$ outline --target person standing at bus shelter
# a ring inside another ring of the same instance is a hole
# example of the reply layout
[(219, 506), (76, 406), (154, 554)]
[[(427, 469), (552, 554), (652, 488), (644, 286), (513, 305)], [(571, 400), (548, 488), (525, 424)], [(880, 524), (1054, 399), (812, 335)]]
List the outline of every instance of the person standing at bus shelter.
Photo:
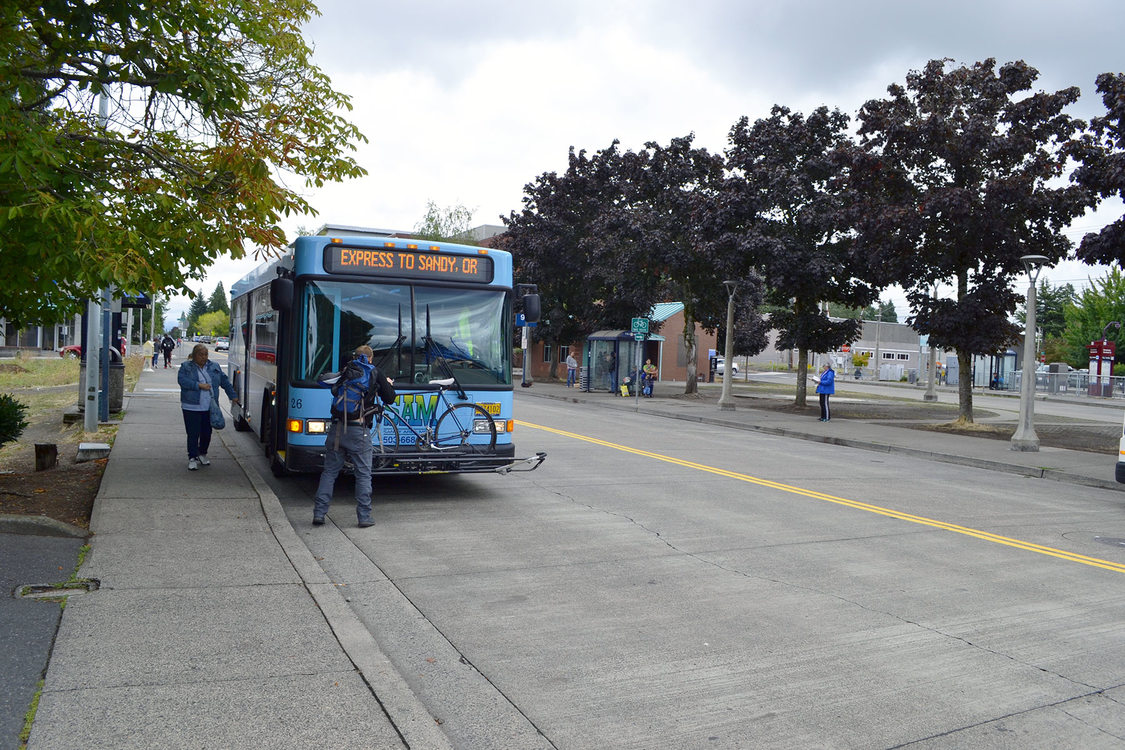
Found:
[[(357, 525), (364, 528), (375, 525), (372, 516), (372, 443), (370, 431), (375, 394), (388, 404), (395, 400), (393, 381), (383, 376), (377, 368), (371, 368), (368, 387), (363, 390), (359, 418), (352, 418), (333, 409), (333, 420), (326, 433), (324, 464), (315, 497), (313, 525), (323, 525), (332, 500), (335, 482), (347, 459), (354, 466)], [(353, 359), (368, 366), (374, 354), (370, 346), (363, 345), (354, 350)], [(329, 383), (337, 373), (321, 374), (318, 380)], [(343, 379), (346, 366), (338, 376)], [(341, 382), (337, 387), (345, 387)]]
[(566, 360), (567, 372), (567, 388), (572, 387), (575, 385), (578, 368), (578, 363), (572, 352), (568, 352)]

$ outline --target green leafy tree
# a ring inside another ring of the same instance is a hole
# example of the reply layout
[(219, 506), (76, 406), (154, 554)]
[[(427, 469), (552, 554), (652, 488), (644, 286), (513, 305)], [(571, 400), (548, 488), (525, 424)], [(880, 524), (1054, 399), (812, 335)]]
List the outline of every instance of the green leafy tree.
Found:
[[(889, 281), (903, 285), (913, 311), (912, 326), (939, 347), (956, 351), (961, 365), (958, 422), (973, 421), (970, 356), (997, 351), (1019, 337), (1012, 319), (1018, 299), (1011, 282), (1025, 273), (1019, 257), (1029, 254), (1045, 255), (1052, 264), (1066, 257), (1071, 245), (1062, 231), (1092, 203), (1090, 193), (1079, 186), (1058, 184), (1084, 125), (1063, 112), (1078, 99), (1078, 88), (1028, 94), (1039, 73), (1021, 60), (998, 67), (989, 59), (967, 67), (948, 68), (946, 60), (935, 60), (906, 76), (906, 85), (890, 85), (888, 99), (868, 101), (861, 109), (859, 133), (865, 150), (853, 172), (857, 193), (864, 198), (855, 204), (861, 246)], [(954, 299), (932, 299), (932, 284), (951, 281), (956, 290)]]
[(68, 314), (99, 289), (111, 285), (128, 292), (151, 290), (185, 291), (219, 256), (244, 257), (244, 243), (270, 253), (286, 244), (278, 221), (288, 214), (315, 213), (289, 174), (311, 187), (366, 173), (348, 154), (364, 136), (339, 114), (351, 104), (312, 62), (300, 28), (317, 11), (311, 0), (232, 0), (141, 3), (125, 0), (78, 2), (11, 0), (0, 11), (0, 234), (4, 239), (0, 268), (6, 291), (0, 298), (0, 316), (18, 325)]
[(428, 201), (426, 213), (420, 222), (415, 225), (414, 233), (418, 238), (442, 241), (454, 241), (464, 244), (474, 244), (469, 236), (469, 231), (472, 227), (473, 211), (462, 205), (458, 205), (446, 208), (439, 207), (434, 201)]
[(202, 289), (197, 293), (192, 292), (192, 302), (186, 315), (186, 329), (190, 332), (197, 332), (197, 321), (208, 312), (207, 298), (203, 294)]
[(805, 406), (809, 352), (832, 351), (857, 338), (862, 328), (854, 319), (833, 320), (823, 311), (822, 302), (860, 307), (875, 299), (877, 290), (868, 273), (866, 259), (856, 252), (848, 221), (846, 183), (847, 161), (836, 156), (851, 145), (848, 135), (848, 116), (821, 106), (808, 117), (775, 104), (769, 117), (752, 123), (745, 116), (731, 130), (726, 164), (735, 175), (726, 186), (735, 195), (727, 200), (745, 212), (741, 246), (751, 265), (760, 272), (766, 283), (768, 301), (777, 307), (770, 320), (779, 332), (777, 348), (799, 350), (795, 404)]
[(225, 291), (222, 282), (219, 282), (214, 291), (208, 300), (206, 309), (210, 312), (224, 312), (229, 315), (230, 310), (226, 292)]
[(880, 301), (877, 307), (874, 305), (870, 305), (863, 309), (860, 316), (864, 320), (880, 320), (883, 322), (888, 322), (895, 323), (899, 322), (897, 312), (893, 303), (889, 301), (886, 302)]
[(898, 315), (893, 303), (880, 301), (878, 306), (869, 305), (861, 309), (831, 302), (828, 303), (829, 316), (835, 317), (863, 320), (880, 320), (884, 322), (898, 322)]
[(193, 330), (197, 331), (201, 334), (211, 336), (228, 336), (230, 329), (230, 324), (229, 313), (222, 311), (205, 312), (196, 322)]
[[(1067, 308), (1075, 303), (1077, 294), (1072, 284), (1068, 283), (1058, 286), (1052, 286), (1047, 279), (1041, 279), (1036, 290), (1036, 324), (1038, 329), (1042, 331), (1045, 338), (1062, 336), (1066, 327), (1065, 313)], [(1017, 319), (1022, 326), (1026, 319), (1026, 299), (1017, 312)]]
[(26, 414), (27, 406), (9, 394), (0, 394), (0, 447), (6, 443), (16, 441), (27, 427)]
[(1125, 323), (1125, 276), (1119, 268), (1111, 268), (1104, 277), (1095, 280), (1079, 294), (1075, 303), (1067, 307), (1065, 312), (1066, 328), (1064, 334), (1068, 355), (1065, 360), (1077, 367), (1085, 367), (1089, 360), (1087, 345), (1101, 339), (1104, 330), (1108, 340), (1115, 342), (1121, 357), (1125, 356), (1125, 329), (1108, 326), (1112, 322)]
[(1048, 336), (1043, 339), (1042, 350), (1046, 362), (1050, 363), (1055, 362), (1065, 362), (1078, 369), (1086, 366), (1073, 359), (1074, 352), (1063, 336)]

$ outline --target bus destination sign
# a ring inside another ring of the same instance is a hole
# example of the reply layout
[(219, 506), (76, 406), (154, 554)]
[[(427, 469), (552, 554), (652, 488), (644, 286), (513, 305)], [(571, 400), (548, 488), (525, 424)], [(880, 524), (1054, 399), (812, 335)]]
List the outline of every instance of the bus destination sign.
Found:
[(408, 249), (350, 247), (338, 244), (325, 246), (324, 266), (327, 273), (338, 274), (382, 275), (421, 279), (455, 280), (479, 283), (490, 283), (493, 278), (493, 260), (486, 255), (459, 255)]

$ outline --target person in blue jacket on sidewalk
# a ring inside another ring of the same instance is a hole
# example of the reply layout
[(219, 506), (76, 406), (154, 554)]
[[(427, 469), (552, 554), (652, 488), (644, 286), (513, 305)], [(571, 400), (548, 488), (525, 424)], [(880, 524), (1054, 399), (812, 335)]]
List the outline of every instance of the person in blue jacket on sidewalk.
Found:
[(209, 360), (208, 348), (202, 342), (194, 347), (190, 359), (181, 364), (178, 374), (178, 381), (181, 391), (180, 398), (187, 435), (188, 469), (194, 471), (201, 465), (206, 466), (211, 463), (207, 456), (212, 434), (211, 410), (216, 411), (221, 420), (221, 412), (218, 407), (218, 395), (220, 389), (226, 392), (232, 404), (239, 404), (237, 394), (231, 382), (220, 366)]
[(819, 380), (814, 380), (817, 384), (816, 391), (819, 395), (820, 408), (821, 416), (819, 421), (825, 422), (830, 421), (830, 414), (829, 399), (830, 395), (834, 394), (834, 387), (835, 373), (830, 363), (827, 363), (821, 369)]

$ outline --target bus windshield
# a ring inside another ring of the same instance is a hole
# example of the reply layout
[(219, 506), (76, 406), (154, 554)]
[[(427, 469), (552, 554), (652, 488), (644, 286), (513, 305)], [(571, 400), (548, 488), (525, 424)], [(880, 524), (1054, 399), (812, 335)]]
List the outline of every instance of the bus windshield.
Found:
[(501, 324), (511, 318), (508, 292), (495, 289), (469, 289), (401, 284), (380, 284), (317, 280), (304, 285), (299, 353), (294, 358), (294, 380), (313, 381), (323, 372), (339, 370), (356, 347), (367, 344), (374, 350), (374, 362), (399, 385), (424, 383), (453, 375), (463, 386), (511, 385), (511, 326)]

